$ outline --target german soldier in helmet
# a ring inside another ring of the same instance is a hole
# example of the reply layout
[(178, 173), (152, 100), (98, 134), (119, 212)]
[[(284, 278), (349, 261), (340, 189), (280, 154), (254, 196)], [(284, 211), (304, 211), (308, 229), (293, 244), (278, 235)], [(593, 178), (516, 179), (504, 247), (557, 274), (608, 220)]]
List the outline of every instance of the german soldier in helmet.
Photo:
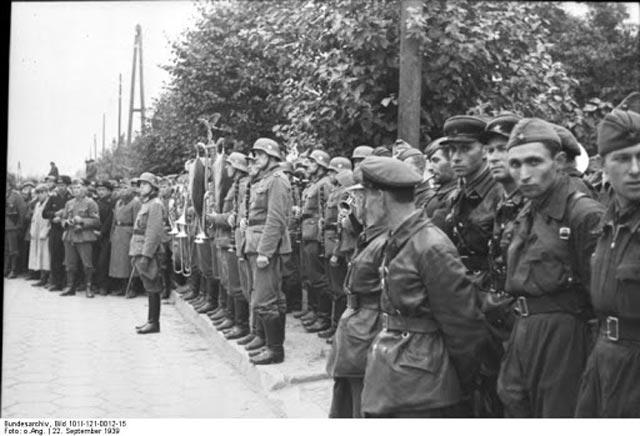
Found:
[(636, 92), (630, 95), (599, 124), (597, 137), (598, 151), (604, 160), (603, 168), (614, 193), (612, 200), (601, 222), (602, 229), (591, 264), (598, 266), (591, 271), (591, 297), (594, 310), (599, 319), (600, 331), (594, 348), (587, 362), (577, 401), (576, 417), (631, 417), (640, 418), (640, 297), (640, 93)]
[(564, 159), (560, 137), (547, 122), (534, 118), (527, 118), (518, 122), (512, 131), (507, 145), (509, 169), (521, 192), (529, 201), (516, 217), (506, 259), (507, 269), (505, 291), (517, 299), (515, 305), (517, 316), (501, 366), (496, 387), (508, 417), (570, 417), (574, 414), (580, 380), (591, 341), (587, 322), (593, 316), (588, 294), (590, 272), (590, 261), (597, 237), (596, 230), (604, 209), (599, 203), (571, 186), (562, 170)]
[[(253, 277), (253, 293), (251, 297), (251, 305), (258, 323), (262, 324), (265, 336), (265, 346), (260, 353), (253, 356), (250, 361), (255, 364), (268, 364), (279, 363), (284, 360), (284, 345), (286, 310), (286, 302), (282, 287), (282, 256), (291, 253), (291, 245), (287, 228), (288, 217), (291, 212), (291, 189), (288, 179), (280, 170), (280, 162), (282, 158), (279, 146), (275, 141), (267, 138), (258, 138), (251, 149), (255, 155), (255, 166), (258, 171), (251, 189), (251, 196), (248, 213), (248, 221), (246, 231), (246, 251)], [(259, 344), (261, 338), (255, 338)]]
[(159, 187), (155, 175), (145, 171), (136, 181), (139, 185), (142, 204), (134, 223), (133, 234), (130, 244), (129, 256), (131, 256), (133, 266), (141, 278), (144, 288), (148, 294), (148, 318), (146, 323), (136, 328), (138, 334), (156, 333), (160, 331), (160, 325), (159, 321), (160, 313), (162, 286), (160, 265), (158, 257), (163, 248), (164, 217), (165, 213), (163, 205), (158, 196)]

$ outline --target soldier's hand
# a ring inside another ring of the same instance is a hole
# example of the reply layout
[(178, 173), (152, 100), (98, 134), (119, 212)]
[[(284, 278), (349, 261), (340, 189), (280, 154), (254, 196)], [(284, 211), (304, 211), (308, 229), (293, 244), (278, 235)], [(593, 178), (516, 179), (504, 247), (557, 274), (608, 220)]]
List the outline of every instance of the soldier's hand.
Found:
[(149, 266), (150, 258), (146, 256), (142, 256), (142, 257), (139, 264), (140, 268), (144, 270), (147, 270)]
[(336, 255), (332, 255), (330, 259), (330, 265), (335, 267), (338, 266), (338, 257)]
[(81, 223), (82, 221), (82, 217), (78, 215), (75, 215), (73, 218), (76, 223)]
[(236, 218), (235, 214), (231, 214), (228, 218), (227, 221), (228, 225), (232, 228), (235, 226), (235, 222)]
[(239, 223), (239, 227), (241, 231), (245, 231), (247, 227), (248, 223), (246, 219), (247, 218), (242, 218)]
[(263, 255), (258, 255), (257, 260), (257, 264), (258, 268), (265, 268), (269, 263), (269, 259), (267, 256)]
[(61, 218), (59, 216), (55, 216), (52, 220), (53, 223), (59, 223), (61, 222)]

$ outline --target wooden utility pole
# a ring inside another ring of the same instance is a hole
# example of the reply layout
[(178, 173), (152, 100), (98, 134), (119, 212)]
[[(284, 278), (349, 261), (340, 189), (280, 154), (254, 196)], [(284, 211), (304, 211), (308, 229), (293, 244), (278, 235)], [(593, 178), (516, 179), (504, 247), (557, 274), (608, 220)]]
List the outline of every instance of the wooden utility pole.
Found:
[[(94, 134), (94, 158), (98, 159), (97, 158), (97, 136), (98, 135)], [(91, 159), (91, 156), (90, 157)]]
[(398, 130), (398, 138), (404, 140), (413, 146), (419, 148), (420, 136), (421, 87), (421, 59), (419, 41), (414, 38), (410, 38), (407, 33), (408, 8), (420, 10), (423, 6), (422, 0), (401, 0), (401, 16), (399, 82)]
[(122, 74), (119, 74), (119, 80), (118, 101), (118, 118), (117, 139), (117, 146), (118, 148), (121, 144), (121, 122), (122, 100)]
[[(128, 128), (127, 141), (127, 146), (131, 145), (133, 121), (133, 112), (140, 112), (141, 122), (141, 133), (144, 133), (145, 121), (144, 91), (143, 76), (142, 43), (142, 33), (141, 26), (137, 23), (134, 43), (132, 70), (130, 95)], [(135, 83), (136, 69), (139, 65), (140, 72), (139, 77), (140, 99), (140, 108), (134, 108)]]

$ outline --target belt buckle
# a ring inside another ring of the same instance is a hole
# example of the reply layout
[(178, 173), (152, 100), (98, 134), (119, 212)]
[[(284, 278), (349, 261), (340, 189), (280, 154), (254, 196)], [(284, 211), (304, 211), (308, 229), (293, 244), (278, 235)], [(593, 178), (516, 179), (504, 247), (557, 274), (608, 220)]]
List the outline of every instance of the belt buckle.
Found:
[(519, 296), (516, 301), (516, 309), (518, 312), (520, 316), (525, 317), (529, 316), (529, 311), (526, 298), (523, 296)]
[(387, 313), (383, 313), (382, 316), (383, 329), (386, 331), (388, 331), (389, 327), (389, 316)]
[(609, 316), (606, 319), (606, 336), (610, 341), (617, 342), (619, 339), (619, 321), (617, 317)]

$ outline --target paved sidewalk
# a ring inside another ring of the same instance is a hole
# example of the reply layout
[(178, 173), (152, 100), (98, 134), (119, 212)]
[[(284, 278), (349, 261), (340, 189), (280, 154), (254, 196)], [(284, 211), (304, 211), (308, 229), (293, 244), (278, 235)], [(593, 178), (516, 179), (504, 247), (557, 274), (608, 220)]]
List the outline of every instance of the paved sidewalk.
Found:
[(71, 297), (59, 297), (60, 293), (33, 287), (23, 279), (5, 280), (4, 289), (2, 388), (2, 418), (59, 417), (94, 418), (105, 417), (140, 418), (264, 418), (285, 416), (261, 392), (250, 386), (244, 377), (217, 355), (192, 325), (184, 321), (172, 304), (163, 303), (161, 313), (161, 334), (137, 335), (133, 326), (143, 323), (147, 314), (147, 297), (131, 299), (110, 296), (87, 299), (82, 291)]

